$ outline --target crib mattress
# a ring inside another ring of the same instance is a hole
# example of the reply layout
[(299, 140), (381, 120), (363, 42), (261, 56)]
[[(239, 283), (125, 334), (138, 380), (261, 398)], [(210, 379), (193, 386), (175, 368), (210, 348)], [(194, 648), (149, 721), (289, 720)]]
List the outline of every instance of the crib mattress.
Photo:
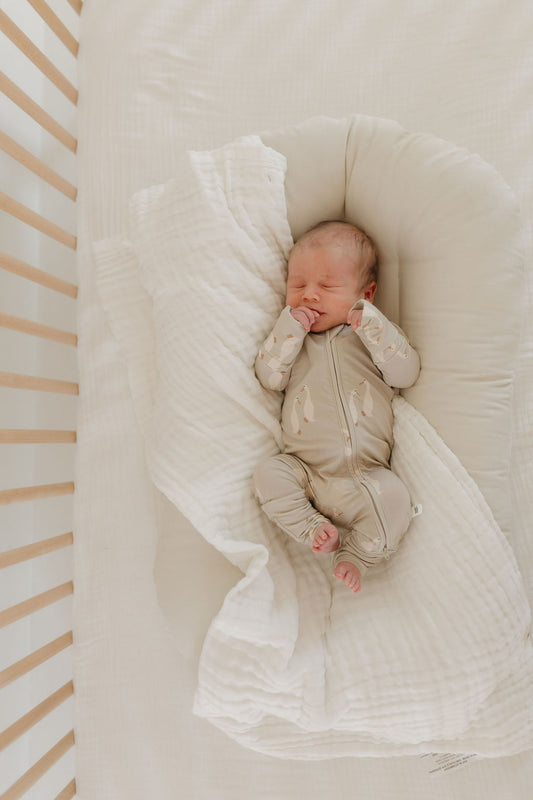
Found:
[[(394, 0), (332, 3), (274, 1), (267, 4), (194, 2), (123, 0), (110, 4), (95, 0), (84, 8), (80, 37), (79, 190), (79, 305), (80, 393), (75, 531), (75, 629), (76, 735), (78, 754), (77, 792), (83, 798), (206, 797), (321, 798), (351, 786), (373, 798), (469, 798), (475, 793), (491, 799), (505, 794), (524, 799), (533, 781), (533, 754), (527, 753), (507, 759), (468, 760), (452, 769), (431, 756), (388, 759), (338, 759), (319, 763), (281, 762), (244, 749), (191, 713), (198, 658), (208, 625), (241, 573), (208, 544), (153, 487), (146, 472), (142, 439), (136, 422), (122, 354), (108, 327), (96, 288), (91, 243), (124, 229), (129, 197), (140, 188), (168, 180), (185, 149), (211, 149), (242, 135), (292, 124), (319, 113), (341, 118), (354, 113), (393, 118), (408, 129), (429, 132), (476, 152), (500, 171), (519, 197), (529, 232), (533, 193), (533, 171), (529, 151), (533, 112), (529, 107), (533, 69), (529, 45), (533, 31), (533, 11), (525, 4), (497, 7), (468, 2), (453, 16), (444, 0), (428, 5), (412, 0), (399, 8)], [(525, 328), (515, 389), (512, 544), (533, 601), (533, 544), (526, 535), (533, 504), (527, 492), (533, 465), (532, 419), (527, 396), (533, 361), (533, 332)]]

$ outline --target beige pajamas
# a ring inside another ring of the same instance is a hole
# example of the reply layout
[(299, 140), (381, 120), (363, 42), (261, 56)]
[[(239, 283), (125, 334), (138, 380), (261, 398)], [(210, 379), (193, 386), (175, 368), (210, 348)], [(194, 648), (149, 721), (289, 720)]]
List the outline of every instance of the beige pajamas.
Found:
[(335, 565), (344, 559), (355, 564), (363, 574), (368, 567), (389, 556), (397, 547), (412, 518), (411, 503), (407, 489), (389, 467), (393, 419), (391, 401), (396, 389), (411, 386), (419, 375), (419, 358), (401, 330), (394, 325), (371, 303), (361, 299), (353, 307), (363, 309), (362, 321), (355, 333), (349, 325), (341, 325), (319, 334), (306, 333), (302, 325), (292, 317), (287, 305), (260, 350), (255, 363), (256, 374), (264, 387), (285, 392), (282, 414), (284, 452), (259, 464), (254, 474), (255, 492), (264, 511), (283, 531), (299, 541), (311, 543), (320, 522), (331, 521), (341, 532), (341, 544), (335, 555)]

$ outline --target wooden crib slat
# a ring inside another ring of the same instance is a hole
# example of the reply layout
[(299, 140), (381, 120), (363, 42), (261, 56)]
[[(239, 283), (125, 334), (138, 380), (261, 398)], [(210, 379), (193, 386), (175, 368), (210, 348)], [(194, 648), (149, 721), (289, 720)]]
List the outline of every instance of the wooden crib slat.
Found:
[(56, 708), (68, 699), (74, 692), (73, 682), (70, 681), (47, 698), (18, 720), (0, 734), (0, 752), (26, 733), (34, 726), (43, 719)]
[(76, 443), (76, 431), (43, 429), (42, 430), (32, 429), (0, 429), (0, 444), (49, 444)]
[(16, 503), (50, 498), (74, 493), (75, 487), (74, 482), (64, 482), (66, 483), (49, 484), (30, 487), (24, 487), (0, 491), (0, 506)]
[(0, 10), (0, 29), (12, 42), (74, 105), (78, 103), (78, 93), (76, 89), (58, 69), (10, 18), (4, 11)]
[(5, 627), (46, 607), (72, 594), (73, 594), (73, 582), (69, 581), (50, 590), (44, 592), (6, 609), (0, 613), (0, 628)]
[(59, 343), (77, 347), (77, 337), (75, 334), (38, 323), (22, 318), (0, 312), (0, 326), (14, 331), (36, 336)]
[[(52, 9), (51, 0), (27, 0), (39, 17), (32, 18), (38, 25), (37, 35), (28, 37), (4, 9), (5, 4), (0, 3), (0, 39), (5, 35), (23, 55), (22, 66), (29, 60), (57, 89), (75, 106), (78, 101), (78, 91), (69, 78), (69, 73), (54, 64), (64, 45), (76, 59), (79, 47), (75, 37)], [(63, 103), (56, 120), (0, 70), (0, 91), (45, 130), (75, 154), (78, 140), (63, 126), (68, 125), (73, 110)], [(60, 175), (61, 165), (57, 166), (58, 173), (42, 160), (41, 149), (36, 147), (32, 153), (4, 131), (0, 131), (0, 150), (75, 203), (78, 189)], [(74, 251), (77, 245), (77, 237), (66, 230), (72, 224), (62, 216), (58, 225), (34, 211), (25, 191), (18, 200), (0, 191), (0, 210), (21, 221)], [(0, 800), (19, 800), (76, 744), (71, 721), (59, 735), (70, 731), (0, 796)], [(46, 718), (74, 693), (73, 680), (69, 682), (26, 713), (19, 712), (19, 719), (0, 734), (0, 752), (24, 735), (31, 737), (33, 727)], [(42, 665), (53, 673), (56, 662), (46, 663), (73, 644), (72, 630), (34, 651), (23, 650), (27, 655), (0, 672), (0, 688), (16, 681)], [(55, 604), (73, 595), (74, 587), (71, 580), (0, 611), (0, 628), (25, 619), (35, 619), (41, 610), (49, 608), (48, 614), (55, 614)], [(78, 293), (77, 286), (0, 251), (0, 267), (26, 280), (75, 299)], [(77, 395), (80, 391), (76, 382), (4, 372), (0, 372), (0, 387)], [(59, 444), (76, 442), (76, 431), (48, 429), (0, 429), (0, 444)], [(0, 553), (0, 569), (51, 553), (73, 544), (73, 536), (71, 532)], [(8, 329), (72, 346), (77, 346), (77, 336), (73, 333), (0, 312), (0, 326)], [(0, 505), (71, 495), (76, 491), (74, 481), (22, 487), (0, 491)], [(59, 764), (65, 766), (58, 786), (64, 786), (55, 800), (69, 800), (76, 795), (76, 783), (68, 764)], [(10, 284), (22, 299), (36, 290), (18, 279), (10, 279)], [(67, 0), (78, 15), (82, 9), (81, 0)], [(49, 302), (50, 294), (39, 292), (39, 300)], [(27, 116), (24, 126), (38, 132)], [(26, 343), (19, 337), (12, 337), (16, 344)], [(12, 223), (15, 235), (23, 229)], [(14, 116), (20, 113), (11, 107), (8, 111)], [(55, 35), (48, 34), (46, 25)], [(42, 424), (50, 421), (47, 415)], [(50, 51), (42, 44), (50, 44)], [(15, 172), (23, 174), (19, 166)]]
[(40, 125), (74, 153), (76, 153), (77, 147), (77, 140), (62, 126), (46, 112), (15, 84), (0, 70), (0, 90), (25, 112), (30, 116)]
[(58, 278), (51, 274), (32, 266), (21, 260), (8, 255), (0, 251), (0, 268), (52, 290), (63, 294), (72, 298), (77, 298), (78, 291), (77, 286), (68, 282)]
[(4, 211), (59, 242), (74, 250), (76, 249), (76, 237), (63, 229), (2, 192), (0, 192), (0, 210)]
[(71, 731), (62, 739), (0, 797), (0, 800), (18, 800), (75, 744), (74, 733), (75, 732)]
[(27, 390), (42, 391), (53, 393), (79, 395), (79, 388), (78, 383), (21, 374), (5, 372), (0, 372), (0, 386), (10, 388)]
[(69, 546), (73, 544), (73, 532), (63, 534), (27, 545), (9, 550), (0, 552), (0, 570), (28, 560), (39, 557)]
[(73, 636), (72, 631), (70, 631), (22, 659), (1, 671), (0, 672), (0, 689), (26, 674), (42, 664), (63, 650), (72, 645), (73, 641)]
[(83, 0), (67, 0), (67, 1), (72, 8), (79, 14), (81, 14), (83, 5)]
[(50, 29), (54, 32), (71, 53), (77, 58), (78, 53), (78, 43), (67, 28), (55, 14), (44, 0), (27, 0), (30, 4), (46, 23)]
[(0, 148), (14, 159), (62, 193), (70, 199), (76, 201), (77, 192), (76, 188), (31, 153), (2, 131), (0, 131)]
[(56, 797), (55, 800), (70, 800), (75, 796), (76, 792), (76, 783), (74, 778)]

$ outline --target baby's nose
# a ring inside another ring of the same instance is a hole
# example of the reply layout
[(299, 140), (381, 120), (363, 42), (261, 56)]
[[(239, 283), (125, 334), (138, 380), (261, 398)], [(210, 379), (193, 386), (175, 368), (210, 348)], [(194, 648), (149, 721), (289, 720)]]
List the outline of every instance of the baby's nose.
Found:
[(303, 300), (319, 300), (318, 288), (311, 286), (307, 286), (304, 291), (303, 296)]

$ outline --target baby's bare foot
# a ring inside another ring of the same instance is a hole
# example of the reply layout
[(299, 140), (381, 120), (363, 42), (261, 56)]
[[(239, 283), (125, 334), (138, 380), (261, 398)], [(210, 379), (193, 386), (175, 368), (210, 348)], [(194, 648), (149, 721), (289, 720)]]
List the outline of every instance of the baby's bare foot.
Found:
[(330, 523), (323, 523), (316, 529), (315, 533), (312, 548), (314, 552), (325, 553), (330, 553), (336, 550), (339, 546), (340, 541), (339, 534), (335, 526)]
[(342, 581), (346, 585), (355, 593), (359, 592), (360, 588), (360, 582), (361, 576), (359, 571), (356, 566), (349, 562), (345, 561), (340, 561), (334, 571), (335, 577)]

